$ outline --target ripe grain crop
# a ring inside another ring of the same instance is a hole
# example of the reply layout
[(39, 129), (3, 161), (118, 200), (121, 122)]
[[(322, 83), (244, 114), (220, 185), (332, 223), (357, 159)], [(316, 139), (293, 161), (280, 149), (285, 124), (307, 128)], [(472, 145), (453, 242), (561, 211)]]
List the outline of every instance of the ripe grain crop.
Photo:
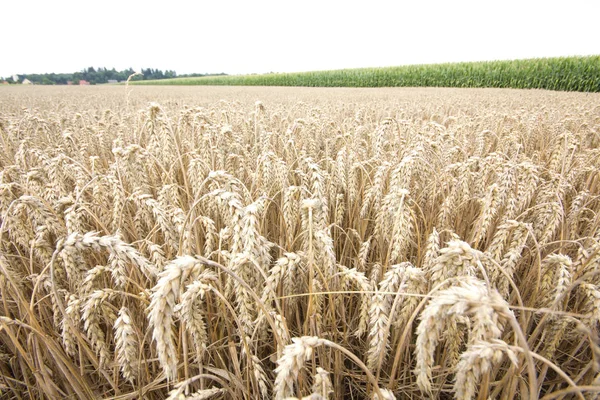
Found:
[(301, 398), (313, 399), (473, 398), (597, 398), (600, 386), (600, 96), (596, 94), (491, 89), (376, 89), (95, 87), (79, 88), (0, 87), (0, 398), (212, 399)]

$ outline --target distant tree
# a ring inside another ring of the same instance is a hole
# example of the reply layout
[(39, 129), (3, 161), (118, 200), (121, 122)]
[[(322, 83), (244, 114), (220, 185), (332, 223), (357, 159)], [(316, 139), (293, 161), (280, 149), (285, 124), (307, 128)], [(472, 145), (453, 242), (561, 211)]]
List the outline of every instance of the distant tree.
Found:
[[(85, 80), (93, 84), (101, 84), (106, 83), (111, 80), (125, 81), (136, 72), (132, 67), (118, 72), (115, 68), (109, 69), (102, 67), (96, 68), (92, 67), (88, 67), (74, 73), (68, 73), (28, 74), (17, 76), (17, 82), (11, 77), (4, 79), (9, 83), (13, 84), (21, 81), (27, 79), (36, 84), (66, 84), (71, 80), (74, 84), (78, 84), (80, 80)], [(136, 80), (164, 79), (178, 77), (177, 73), (173, 70), (164, 70), (149, 68), (141, 68), (141, 75), (134, 76), (132, 80)], [(205, 76), (205, 74), (190, 74), (185, 76)]]

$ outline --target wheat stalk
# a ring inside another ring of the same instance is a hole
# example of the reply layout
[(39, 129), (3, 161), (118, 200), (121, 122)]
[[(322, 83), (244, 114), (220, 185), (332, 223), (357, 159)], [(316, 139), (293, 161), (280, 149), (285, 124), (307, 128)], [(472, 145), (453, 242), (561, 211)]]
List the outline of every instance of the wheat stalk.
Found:
[(124, 378), (133, 383), (138, 376), (138, 349), (137, 338), (131, 317), (131, 313), (127, 307), (122, 307), (119, 311), (118, 317), (115, 321), (114, 325), (115, 345), (115, 349), (117, 360)]
[(158, 275), (158, 282), (151, 291), (151, 300), (148, 310), (148, 318), (152, 332), (152, 337), (155, 342), (160, 364), (168, 380), (174, 380), (177, 376), (178, 354), (175, 343), (175, 336), (173, 332), (173, 314), (177, 303), (182, 293), (184, 282), (191, 277), (195, 277), (200, 273), (201, 265), (198, 260), (190, 256), (177, 258), (167, 265), (163, 271)]
[(496, 291), (490, 290), (480, 281), (471, 278), (462, 280), (459, 286), (452, 287), (441, 291), (435, 295), (421, 314), (421, 321), (417, 328), (417, 338), (415, 351), (416, 363), (415, 373), (417, 377), (417, 383), (423, 393), (432, 393), (431, 379), (435, 352), (441, 334), (449, 319), (458, 316), (469, 316), (473, 324), (471, 332), (472, 341), (483, 340), (499, 339), (503, 331), (506, 321), (514, 317), (507, 304)]

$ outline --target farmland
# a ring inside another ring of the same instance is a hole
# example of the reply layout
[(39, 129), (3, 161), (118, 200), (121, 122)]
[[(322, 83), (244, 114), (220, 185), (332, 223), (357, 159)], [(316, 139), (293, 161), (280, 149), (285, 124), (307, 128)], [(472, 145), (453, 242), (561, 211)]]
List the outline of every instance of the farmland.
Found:
[(600, 94), (510, 89), (181, 87), (144, 86), (116, 87), (10, 87), (0, 87), (0, 398), (205, 399), (251, 399), (270, 398), (353, 399), (596, 398), (600, 388)]
[(214, 85), (277, 86), (342, 87), (444, 87), (477, 88), (483, 87), (498, 88), (543, 89), (566, 91), (600, 92), (600, 56), (587, 56), (585, 57), (566, 57), (483, 62), (470, 62), (375, 68), (369, 68), (289, 73), (280, 73), (228, 76), (217, 76), (193, 78), (181, 78), (135, 82), (141, 85)]

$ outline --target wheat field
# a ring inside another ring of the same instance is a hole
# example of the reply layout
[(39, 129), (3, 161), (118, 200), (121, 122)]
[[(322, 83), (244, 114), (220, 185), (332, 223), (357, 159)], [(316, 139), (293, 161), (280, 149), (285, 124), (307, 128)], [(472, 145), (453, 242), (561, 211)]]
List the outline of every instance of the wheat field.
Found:
[(0, 87), (0, 397), (8, 399), (422, 399), (594, 399), (600, 390), (600, 94), (492, 89), (350, 89), (207, 87)]

